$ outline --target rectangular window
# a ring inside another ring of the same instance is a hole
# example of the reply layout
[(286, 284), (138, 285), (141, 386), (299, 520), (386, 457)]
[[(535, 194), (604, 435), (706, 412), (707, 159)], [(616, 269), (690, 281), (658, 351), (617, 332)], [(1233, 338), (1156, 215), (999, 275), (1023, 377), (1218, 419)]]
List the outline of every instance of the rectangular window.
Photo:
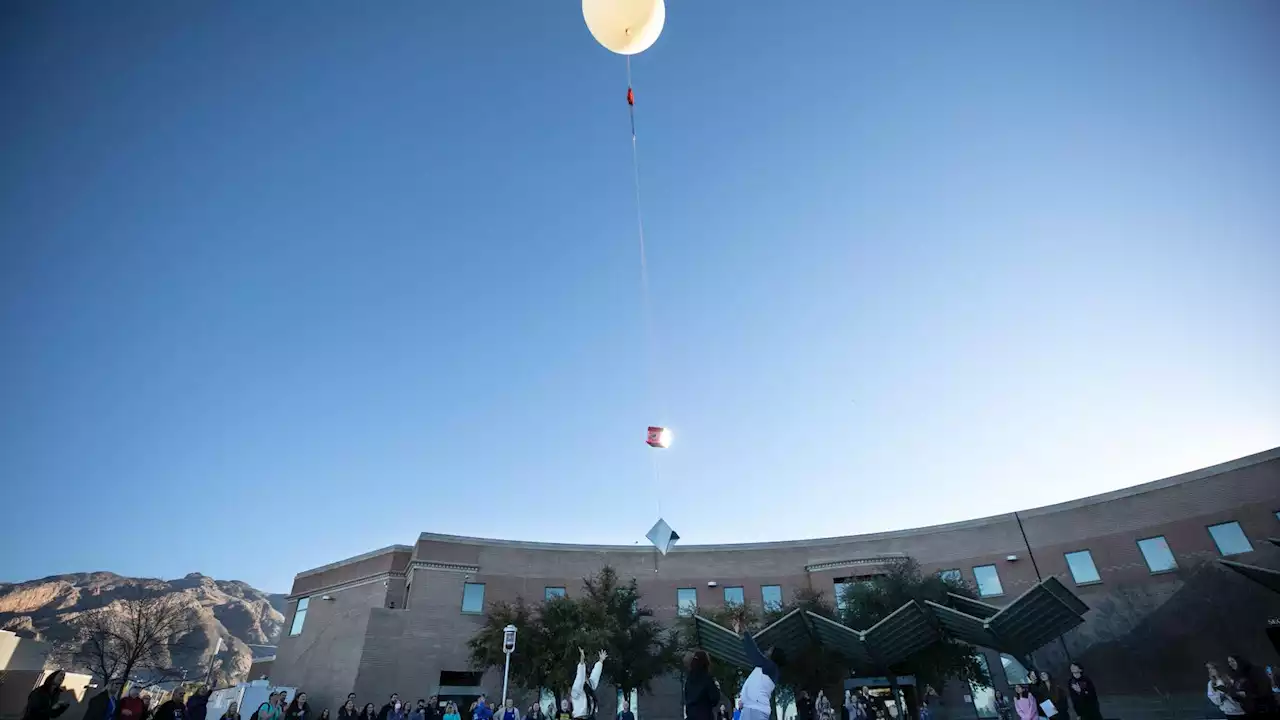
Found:
[[(989, 684), (984, 684), (971, 680), (970, 685), (975, 712), (980, 719), (992, 719), (1000, 717), (995, 702), (994, 688)], [(982, 670), (981, 675), (990, 678), (989, 666), (984, 652), (977, 650), (972, 656)]]
[(567, 596), (566, 588), (562, 587), (557, 587), (547, 586), (544, 591), (544, 599), (549, 601), (555, 598), (562, 598)]
[(990, 597), (1002, 595), (1003, 591), (997, 569), (995, 565), (974, 566), (973, 571), (979, 590), (980, 597)]
[(1026, 684), (1030, 674), (1020, 661), (1010, 655), (1004, 653), (1000, 653), (1000, 657), (1007, 683), (1012, 687), (1021, 684)]
[(741, 605), (745, 604), (745, 599), (743, 587), (726, 587), (724, 590), (724, 601), (726, 605), (731, 604)]
[(1100, 578), (1089, 549), (1065, 554), (1066, 561), (1074, 581), (1077, 585), (1099, 583)]
[(946, 570), (942, 570), (937, 573), (938, 577), (944, 581), (950, 583), (958, 583), (962, 581), (962, 575), (960, 569), (950, 569)]
[(767, 611), (778, 611), (782, 609), (783, 603), (781, 586), (777, 585), (767, 585), (761, 587), (762, 597), (762, 606)]
[(677, 588), (677, 608), (679, 616), (691, 616), (696, 613), (697, 605), (697, 601), (696, 588)]
[(1139, 540), (1137, 543), (1140, 550), (1150, 571), (1156, 573), (1164, 572), (1176, 569), (1177, 565), (1175, 558), (1169, 547), (1165, 537), (1160, 536)]
[(1238, 522), (1233, 521), (1207, 527), (1220, 553), (1225, 556), (1249, 552), (1253, 549)]
[(835, 600), (837, 610), (844, 611), (847, 607), (847, 603), (846, 596), (853, 584), (848, 578), (838, 578), (834, 580), (833, 589)]
[(485, 584), (477, 583), (465, 583), (461, 610), (463, 613), (478, 614), (483, 612)]
[(298, 600), (290, 631), (290, 636), (298, 636), (302, 632), (309, 603), (309, 597), (305, 597)]

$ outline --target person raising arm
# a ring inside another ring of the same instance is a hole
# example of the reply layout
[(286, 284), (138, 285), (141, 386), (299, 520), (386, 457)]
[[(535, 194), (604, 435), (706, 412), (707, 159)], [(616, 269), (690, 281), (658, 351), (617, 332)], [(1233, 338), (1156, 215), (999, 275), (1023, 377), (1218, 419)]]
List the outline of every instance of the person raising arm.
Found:
[(767, 652), (762, 653), (750, 633), (743, 632), (741, 621), (734, 621), (734, 630), (743, 636), (743, 646), (747, 659), (754, 667), (741, 689), (740, 698), (742, 707), (740, 720), (769, 720), (772, 710), (771, 697), (780, 677), (780, 667), (786, 660), (781, 648), (770, 648)]
[(608, 654), (603, 650), (599, 651), (598, 659), (588, 677), (586, 671), (585, 652), (579, 647), (580, 658), (571, 692), (572, 718), (588, 718), (593, 717), (596, 710), (595, 690), (598, 686), (601, 678), (602, 665)]

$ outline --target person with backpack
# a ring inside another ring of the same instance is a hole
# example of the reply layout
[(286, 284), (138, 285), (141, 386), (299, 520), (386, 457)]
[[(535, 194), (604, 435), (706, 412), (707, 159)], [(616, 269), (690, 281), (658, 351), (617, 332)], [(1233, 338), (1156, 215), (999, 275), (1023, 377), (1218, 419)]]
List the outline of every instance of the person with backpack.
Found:
[(251, 717), (251, 720), (281, 720), (283, 699), (286, 695), (286, 691), (277, 691), (270, 694), (266, 702), (261, 704)]

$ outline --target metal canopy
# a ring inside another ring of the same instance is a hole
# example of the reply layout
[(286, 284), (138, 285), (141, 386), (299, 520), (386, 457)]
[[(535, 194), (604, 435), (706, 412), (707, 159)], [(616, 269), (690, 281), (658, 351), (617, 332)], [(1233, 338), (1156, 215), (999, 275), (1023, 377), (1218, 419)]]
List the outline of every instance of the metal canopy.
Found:
[(842, 655), (858, 669), (878, 668), (864, 641), (864, 634), (833, 620), (809, 612), (807, 614), (810, 628), (820, 643)]
[(747, 660), (741, 637), (732, 630), (724, 627), (706, 618), (695, 615), (694, 619), (698, 645), (718, 660), (749, 669), (751, 665)]
[(948, 593), (946, 600), (947, 605), (968, 615), (981, 619), (987, 619), (998, 613), (1002, 608), (954, 593)]
[(1007, 650), (1001, 646), (1000, 640), (991, 631), (986, 621), (951, 608), (926, 600), (926, 605), (942, 627), (951, 637), (974, 646), (995, 648), (1003, 651)]
[(1276, 570), (1227, 560), (1219, 559), (1218, 562), (1245, 577), (1275, 592), (1280, 593), (1280, 570)]
[(796, 656), (809, 646), (813, 640), (803, 609), (797, 608), (776, 621), (753, 636), (758, 646), (764, 651), (772, 647), (781, 649), (789, 656)]
[[(800, 609), (794, 610), (753, 636), (760, 648), (776, 647), (793, 656), (815, 643), (844, 655), (858, 670), (882, 670), (899, 663), (945, 637), (1019, 656), (1027, 655), (1080, 624), (1089, 608), (1052, 576), (1034, 585), (1003, 609), (951, 593), (946, 600), (952, 607), (928, 601), (923, 604), (910, 601), (865, 631), (857, 631), (838, 622)], [(749, 666), (738, 634), (700, 616), (695, 616), (699, 644), (716, 658), (745, 668)], [(1221, 560), (1223, 564), (1280, 592), (1280, 572)]]
[(1032, 587), (986, 622), (996, 636), (1010, 646), (1019, 649), (1024, 653), (1029, 653), (1043, 646), (1054, 638), (1083, 623), (1083, 614), (1089, 609), (1054, 577), (1049, 577)]
[(902, 661), (941, 639), (939, 630), (925, 609), (914, 601), (907, 603), (873, 626), (862, 633), (864, 643), (882, 668)]

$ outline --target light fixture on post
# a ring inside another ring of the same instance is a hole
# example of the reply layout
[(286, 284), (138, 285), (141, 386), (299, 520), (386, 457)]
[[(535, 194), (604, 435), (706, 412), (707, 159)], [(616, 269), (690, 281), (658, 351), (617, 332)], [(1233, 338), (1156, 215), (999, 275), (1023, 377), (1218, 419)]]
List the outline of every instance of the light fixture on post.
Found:
[(503, 645), (502, 649), (505, 656), (503, 687), (502, 695), (500, 702), (505, 706), (507, 698), (510, 658), (515, 648), (517, 631), (516, 625), (507, 625), (503, 631)]

